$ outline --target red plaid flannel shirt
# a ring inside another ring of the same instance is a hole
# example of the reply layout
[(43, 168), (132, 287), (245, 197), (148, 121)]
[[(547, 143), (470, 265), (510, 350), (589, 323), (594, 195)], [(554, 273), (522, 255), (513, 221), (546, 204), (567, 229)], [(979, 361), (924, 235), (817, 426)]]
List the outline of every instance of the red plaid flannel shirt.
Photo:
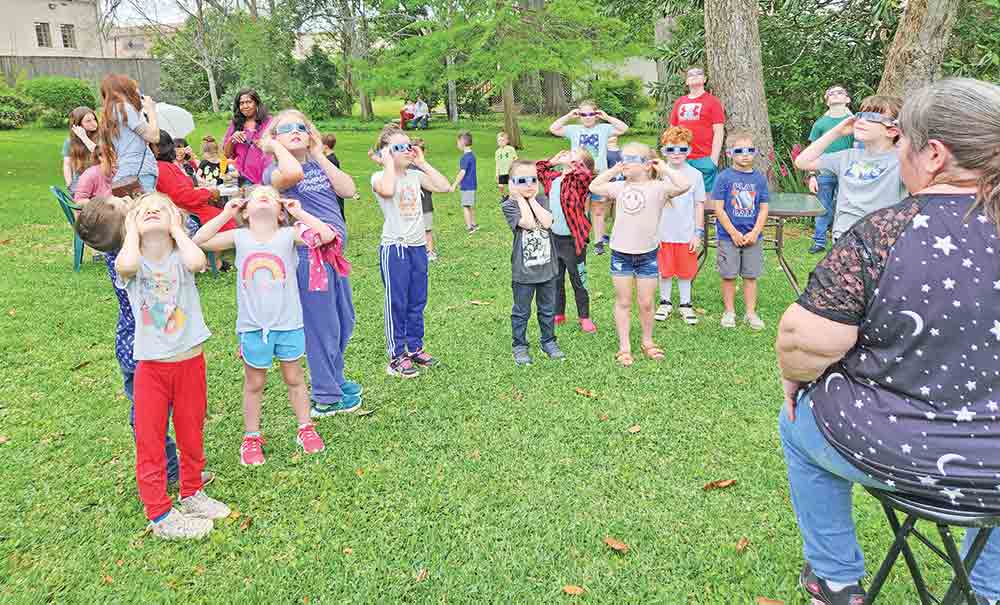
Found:
[[(587, 202), (590, 198), (589, 185), (595, 176), (586, 167), (578, 163), (573, 163), (569, 169), (563, 172), (554, 169), (553, 165), (546, 160), (536, 162), (537, 174), (542, 183), (546, 196), (549, 196), (552, 184), (555, 179), (562, 177), (559, 202), (573, 238), (577, 256), (581, 255), (586, 247), (591, 229), (591, 223), (587, 217), (586, 212)], [(550, 198), (550, 207), (553, 202)]]

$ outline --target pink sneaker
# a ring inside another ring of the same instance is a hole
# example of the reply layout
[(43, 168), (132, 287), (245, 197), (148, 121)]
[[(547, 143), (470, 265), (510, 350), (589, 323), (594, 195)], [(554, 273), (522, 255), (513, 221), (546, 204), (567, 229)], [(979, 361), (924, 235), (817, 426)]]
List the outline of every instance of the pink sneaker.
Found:
[(308, 424), (298, 429), (298, 434), (296, 440), (297, 444), (300, 445), (305, 453), (310, 454), (321, 452), (325, 449), (325, 445), (320, 435), (316, 432), (314, 424)]
[(258, 436), (257, 437), (245, 436), (240, 449), (240, 463), (245, 466), (252, 466), (264, 464), (265, 460), (262, 448), (264, 441), (262, 437)]
[(566, 316), (564, 315), (555, 315), (554, 320), (555, 325), (558, 326), (564, 324), (566, 321)]
[(587, 333), (595, 333), (597, 330), (596, 326), (590, 318), (584, 318), (580, 320), (580, 326), (582, 330)]

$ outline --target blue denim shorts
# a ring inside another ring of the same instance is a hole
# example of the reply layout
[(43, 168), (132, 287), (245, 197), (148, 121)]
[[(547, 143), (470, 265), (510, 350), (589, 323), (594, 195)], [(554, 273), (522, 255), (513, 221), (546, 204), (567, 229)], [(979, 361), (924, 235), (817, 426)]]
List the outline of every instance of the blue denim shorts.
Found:
[(641, 254), (635, 254), (623, 253), (612, 249), (610, 264), (612, 277), (633, 277), (643, 279), (658, 279), (659, 275), (657, 260), (657, 249)]
[(239, 333), (240, 352), (246, 364), (257, 369), (270, 369), (274, 358), (284, 362), (297, 360), (303, 357), (305, 353), (305, 340), (303, 327), (293, 330), (275, 330), (269, 331), (266, 342), (264, 341), (260, 330)]

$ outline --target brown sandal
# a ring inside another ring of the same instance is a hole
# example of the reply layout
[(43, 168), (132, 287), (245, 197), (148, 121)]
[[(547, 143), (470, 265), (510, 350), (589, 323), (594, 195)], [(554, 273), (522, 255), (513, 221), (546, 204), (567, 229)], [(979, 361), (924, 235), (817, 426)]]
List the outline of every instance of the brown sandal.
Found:
[(642, 350), (645, 357), (655, 361), (662, 361), (665, 357), (664, 351), (655, 344), (651, 344), (649, 345), (642, 345)]
[(633, 365), (634, 359), (631, 353), (626, 351), (619, 351), (615, 357), (616, 361), (624, 367), (629, 367)]

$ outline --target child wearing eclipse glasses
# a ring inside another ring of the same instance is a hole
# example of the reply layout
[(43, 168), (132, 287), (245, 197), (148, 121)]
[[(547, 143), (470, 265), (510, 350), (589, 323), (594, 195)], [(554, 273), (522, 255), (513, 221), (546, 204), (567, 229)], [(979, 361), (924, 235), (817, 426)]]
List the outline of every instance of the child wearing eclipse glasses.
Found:
[[(859, 113), (847, 118), (810, 145), (795, 160), (796, 167), (802, 170), (817, 170), (828, 171), (837, 177), (836, 211), (833, 223), (833, 240), (837, 240), (859, 220), (874, 211), (891, 206), (903, 200), (908, 195), (900, 173), (900, 164), (896, 146), (900, 133), (897, 120), (902, 102), (897, 96), (869, 96), (862, 101)], [(852, 134), (855, 140), (864, 143), (864, 149), (847, 149), (834, 153), (823, 154), (838, 138)]]
[(660, 152), (670, 166), (682, 172), (692, 186), (686, 192), (673, 198), (663, 211), (659, 223), (660, 242), (657, 263), (660, 274), (660, 302), (654, 318), (658, 321), (666, 321), (673, 311), (672, 298), (672, 282), (677, 278), (679, 293), (679, 314), (688, 325), (698, 324), (698, 318), (692, 306), (692, 282), (698, 270), (698, 254), (701, 249), (704, 232), (704, 205), (706, 198), (705, 186), (702, 173), (686, 161), (690, 153), (693, 134), (689, 129), (682, 127), (672, 127), (662, 133), (660, 139)]
[(510, 195), (501, 201), (501, 209), (513, 233), (512, 264), (512, 280), (513, 302), (511, 316), (513, 357), (517, 365), (530, 365), (532, 361), (526, 334), (531, 314), (532, 298), (536, 299), (541, 349), (550, 359), (559, 360), (566, 358), (556, 343), (555, 328), (555, 317), (558, 264), (555, 243), (550, 231), (553, 223), (553, 216), (546, 198), (539, 199), (539, 182), (535, 162), (516, 160), (511, 165), (508, 182)]
[[(826, 251), (827, 230), (832, 226), (836, 208), (837, 176), (828, 170), (817, 173), (811, 173), (809, 179), (809, 190), (816, 195), (824, 209), (824, 213), (816, 218), (813, 242), (809, 252), (814, 254)], [(825, 91), (824, 100), (829, 109), (814, 124), (809, 135), (809, 141), (813, 143), (853, 114), (847, 106), (852, 101), (845, 88), (839, 86), (833, 86)], [(837, 138), (824, 150), (824, 155), (853, 148), (854, 142), (853, 133)]]
[(724, 308), (720, 324), (724, 328), (735, 328), (735, 306), (736, 278), (742, 277), (745, 308), (744, 320), (755, 332), (764, 329), (764, 323), (756, 313), (757, 291), (757, 280), (763, 271), (763, 230), (768, 214), (768, 184), (766, 176), (754, 169), (753, 162), (757, 152), (751, 134), (744, 130), (735, 130), (727, 136), (727, 153), (732, 165), (716, 177), (711, 197), (715, 206), (718, 239), (717, 265), (722, 281), (721, 286)]
[(379, 250), (380, 270), (385, 292), (385, 329), (389, 362), (386, 370), (389, 375), (412, 379), (420, 374), (417, 366), (427, 368), (436, 365), (438, 361), (424, 350), (424, 315), (428, 294), (428, 261), (421, 189), (436, 193), (450, 192), (448, 179), (426, 161), (421, 147), (414, 146), (404, 132), (394, 125), (383, 129), (379, 136), (373, 158), (383, 168), (371, 176), (371, 186), (385, 218)]

